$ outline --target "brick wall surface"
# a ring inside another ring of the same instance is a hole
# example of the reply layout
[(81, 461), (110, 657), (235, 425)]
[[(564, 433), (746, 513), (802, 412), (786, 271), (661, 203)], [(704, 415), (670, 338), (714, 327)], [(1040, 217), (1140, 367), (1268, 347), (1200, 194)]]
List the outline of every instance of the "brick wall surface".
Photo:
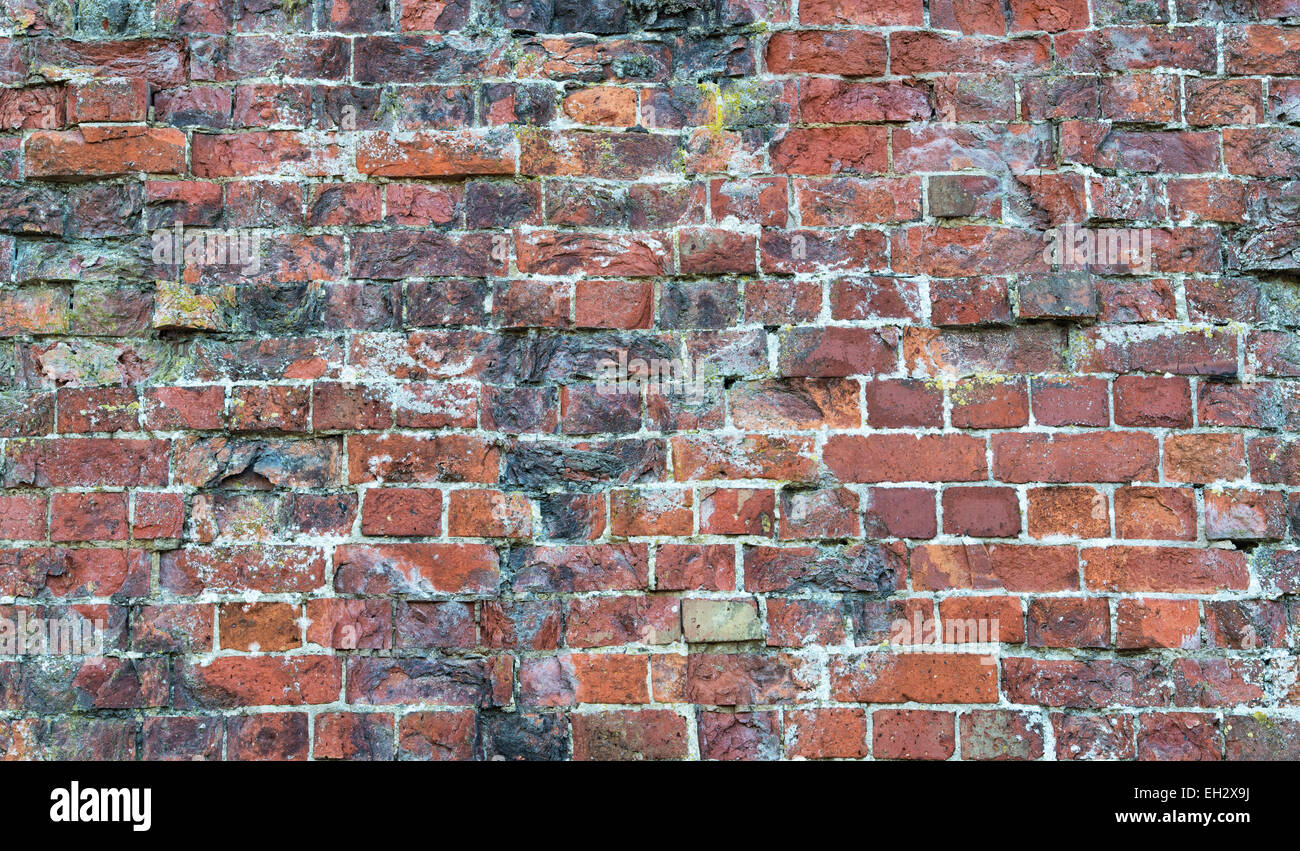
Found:
[[(4, 0), (0, 63), (0, 754), (7, 758), (444, 759), (1223, 759), (1300, 757), (1300, 440), (1300, 4), (1285, 0)], [(56, 621), (101, 644), (29, 643)]]

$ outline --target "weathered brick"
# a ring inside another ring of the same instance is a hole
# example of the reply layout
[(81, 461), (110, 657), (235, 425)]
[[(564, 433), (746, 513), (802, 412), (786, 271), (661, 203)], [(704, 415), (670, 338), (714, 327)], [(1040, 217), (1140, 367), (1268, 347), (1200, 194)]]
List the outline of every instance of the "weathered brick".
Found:
[(1046, 538), (1059, 535), (1083, 538), (1102, 538), (1108, 536), (1110, 529), (1108, 501), (1105, 495), (1095, 488), (1087, 487), (1056, 486), (1032, 488), (1028, 491), (1027, 508), (1028, 535), (1038, 538)]
[(500, 581), (497, 551), (484, 544), (393, 543), (368, 545), (347, 545), (335, 551), (335, 581), (337, 589), (350, 593), (384, 594), (394, 592), (419, 595), (437, 593), (492, 594)]
[(1031, 715), (1006, 710), (971, 711), (960, 716), (961, 748), (961, 759), (980, 760), (1041, 760), (1044, 750), (1044, 743), (1041, 719)]
[(830, 663), (831, 691), (835, 699), (854, 702), (895, 703), (914, 701), (925, 703), (988, 703), (997, 700), (996, 670), (980, 656), (960, 654), (945, 654), (873, 652), (855, 656), (834, 657)]
[(1119, 600), (1117, 604), (1117, 626), (1118, 632), (1116, 646), (1122, 649), (1136, 649), (1160, 647), (1194, 650), (1200, 647), (1200, 616), (1198, 603), (1193, 600), (1176, 600), (1131, 598)]
[(1102, 434), (1064, 434), (1044, 435), (1022, 434), (997, 434), (992, 439), (994, 477), (1007, 482), (1106, 482), (1155, 479), (1158, 459), (1158, 444), (1151, 435), (1133, 432), (1110, 432)]
[(1038, 598), (1029, 604), (1027, 618), (1029, 647), (1092, 647), (1105, 648), (1111, 646), (1110, 633), (1110, 614), (1107, 600), (1099, 598)]
[(1077, 558), (1074, 548), (1059, 546), (1025, 546), (1012, 544), (962, 545), (924, 544), (913, 549), (911, 555), (911, 573), (915, 587), (937, 590), (952, 588), (968, 588), (983, 589), (1004, 588), (1011, 591), (1054, 591), (1078, 589)]
[(753, 600), (719, 600), (699, 598), (685, 598), (682, 602), (682, 615), (683, 633), (687, 641), (694, 643), (748, 641), (762, 639), (763, 632), (756, 604)]
[(781, 749), (778, 714), (774, 712), (734, 712), (711, 711), (698, 713), (698, 729), (701, 757), (708, 760), (772, 760), (778, 757)]
[(25, 143), (25, 156), (28, 173), (36, 177), (70, 179), (108, 177), (135, 172), (179, 174), (184, 171), (186, 142), (184, 134), (172, 128), (147, 128), (135, 126), (111, 127), (95, 125), (68, 131), (39, 131), (31, 135)]
[(687, 753), (687, 726), (685, 718), (669, 710), (654, 709), (638, 711), (616, 711), (574, 715), (571, 720), (573, 731), (573, 756), (575, 760), (652, 760), (681, 759)]
[(1162, 547), (1116, 546), (1108, 548), (1084, 548), (1079, 555), (1084, 566), (1085, 583), (1091, 588), (1099, 590), (1186, 593), (1213, 593), (1223, 590), (1244, 589), (1249, 584), (1249, 574), (1243, 552), (1229, 550)]
[(955, 750), (954, 715), (950, 712), (926, 710), (877, 710), (873, 715), (873, 735), (872, 754), (877, 759), (915, 759), (938, 760), (949, 759)]

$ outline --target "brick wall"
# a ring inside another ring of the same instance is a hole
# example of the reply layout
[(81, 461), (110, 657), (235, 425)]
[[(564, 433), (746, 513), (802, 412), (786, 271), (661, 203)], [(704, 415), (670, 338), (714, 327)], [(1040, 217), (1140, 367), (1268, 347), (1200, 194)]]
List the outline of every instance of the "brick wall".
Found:
[[(11, 758), (845, 758), (1202, 759), (1300, 756), (1295, 649), (1300, 638), (1300, 404), (1300, 5), (1286, 0), (749, 0), (7, 0), (0, 62), (0, 755)], [(103, 646), (19, 646), (16, 635), (57, 621)]]

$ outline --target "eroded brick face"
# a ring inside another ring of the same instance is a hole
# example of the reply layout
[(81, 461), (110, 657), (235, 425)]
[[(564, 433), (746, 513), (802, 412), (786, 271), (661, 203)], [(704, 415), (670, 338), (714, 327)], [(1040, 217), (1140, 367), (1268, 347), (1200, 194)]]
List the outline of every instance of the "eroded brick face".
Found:
[[(0, 37), (0, 618), (0, 757), (18, 759), (1295, 759), (1300, 577), (1300, 82), (1295, 3), (839, 0), (639, 0), (126, 0), (114, 3), (14, 3)], [(90, 652), (15, 644), (15, 627), (58, 621), (94, 637)]]

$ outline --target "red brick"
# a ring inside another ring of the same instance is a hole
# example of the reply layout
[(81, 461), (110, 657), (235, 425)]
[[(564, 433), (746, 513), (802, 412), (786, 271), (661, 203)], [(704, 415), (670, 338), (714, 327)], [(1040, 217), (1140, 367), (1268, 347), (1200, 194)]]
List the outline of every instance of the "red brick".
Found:
[(442, 492), (434, 489), (390, 488), (375, 488), (367, 491), (362, 507), (362, 533), (368, 535), (438, 536), (441, 532)]
[[(1002, 324), (1012, 321), (1012, 311), (1008, 286), (1004, 278), (981, 276), (933, 280), (931, 288), (931, 319), (935, 326), (987, 325)], [(931, 337), (921, 338), (928, 341)]]
[[(717, 179), (710, 181), (711, 211), (713, 221), (723, 223), (733, 217), (741, 223), (755, 222), (764, 226), (782, 227), (787, 223), (788, 191), (788, 179), (781, 177), (768, 177), (728, 181)], [(795, 33), (774, 34), (769, 46), (769, 54), (779, 37), (802, 35)], [(851, 38), (858, 34), (843, 34)]]
[(105, 80), (67, 86), (67, 114), (69, 123), (96, 122), (119, 122), (142, 121), (146, 118), (150, 87), (145, 79)]
[(227, 758), (234, 760), (298, 761), (307, 759), (310, 746), (307, 715), (303, 713), (267, 713), (254, 715), (231, 717), (227, 726)]
[(755, 478), (794, 481), (809, 481), (813, 473), (813, 446), (810, 438), (800, 436), (791, 438), (755, 434), (734, 437), (729, 435), (701, 437), (676, 436), (671, 439), (674, 467), (673, 478), (678, 481), (738, 478)]
[(1222, 744), (1218, 720), (1212, 716), (1193, 713), (1150, 713), (1139, 716), (1138, 747), (1137, 757), (1141, 760), (1175, 761), (1180, 760), (1221, 760)]
[(984, 621), (986, 631), (991, 642), (995, 630), (999, 642), (1009, 644), (1022, 644), (1025, 638), (1024, 621), (1020, 600), (1014, 597), (980, 595), (967, 597), (961, 596), (948, 597), (939, 601), (940, 628), (945, 636), (953, 633), (947, 622), (960, 621), (967, 635), (979, 635), (980, 623)]
[(779, 726), (779, 714), (775, 712), (740, 712), (708, 711), (697, 714), (701, 758), (708, 760), (772, 760), (779, 756), (781, 749)]
[(1267, 674), (1263, 663), (1256, 659), (1200, 658), (1183, 656), (1174, 660), (1171, 666), (1174, 689), (1173, 706), (1209, 708), (1258, 703), (1265, 695)]
[(319, 550), (302, 546), (260, 546), (252, 547), (194, 548), (165, 553), (161, 559), (159, 576), (162, 588), (175, 594), (196, 595), (206, 589), (222, 592), (260, 591), (266, 593), (308, 592), (319, 588), (323, 585), (325, 568), (323, 556)]
[(1058, 760), (1096, 759), (1122, 760), (1135, 758), (1135, 721), (1132, 716), (1119, 714), (1107, 715), (1080, 715), (1061, 713), (1052, 713), (1051, 720), (1057, 744), (1056, 755)]
[(306, 605), (306, 639), (308, 643), (338, 649), (386, 649), (392, 646), (390, 604), (383, 600), (334, 599), (309, 599)]
[(1194, 600), (1138, 599), (1122, 599), (1117, 602), (1117, 625), (1118, 633), (1116, 645), (1119, 649), (1172, 648), (1193, 651), (1201, 646), (1199, 604)]
[(286, 603), (250, 603), (246, 604), (224, 604), (219, 607), (220, 641), (222, 648), (249, 651), (280, 652), (301, 646), (300, 608)]
[(361, 385), (330, 382), (322, 382), (314, 385), (311, 390), (312, 420), (313, 429), (317, 431), (390, 427), (393, 423), (391, 399), (380, 389), (372, 385)]
[(1215, 79), (1198, 78), (1189, 81), (1186, 88), (1188, 123), (1194, 125), (1243, 124), (1257, 123), (1262, 116), (1262, 89), (1259, 80)]
[(1190, 427), (1192, 423), (1191, 396), (1189, 384), (1186, 379), (1131, 376), (1121, 376), (1114, 381), (1115, 423), (1120, 426), (1166, 427), (1171, 428)]
[(354, 544), (340, 546), (335, 552), (336, 588), (349, 593), (369, 594), (404, 593), (495, 593), (500, 578), (497, 552), (487, 544), (395, 543), (370, 545)]
[(1110, 616), (1108, 602), (1103, 598), (1038, 598), (1029, 603), (1027, 618), (1029, 647), (1085, 647), (1106, 648), (1111, 646), (1110, 635)]
[(326, 142), (318, 148), (308, 145), (295, 131), (254, 131), (232, 134), (194, 134), (191, 149), (192, 170), (196, 176), (206, 178), (239, 177), (276, 174), (288, 169), (304, 176), (326, 176), (342, 173), (341, 148), (332, 142)]
[(790, 591), (805, 587), (825, 587), (841, 590), (880, 592), (901, 588), (904, 546), (900, 542), (892, 544), (856, 543), (845, 546), (746, 547), (744, 553), (745, 585), (751, 591)]
[[(1295, 448), (1300, 445), (1291, 438), (1260, 437), (1251, 439), (1249, 449), (1252, 478), (1258, 483), (1294, 485), (1300, 482), (1300, 453)], [(1229, 459), (1235, 460), (1239, 444), (1226, 440), (1217, 447), (1222, 455), (1220, 478), (1230, 478), (1229, 472), (1241, 475), (1240, 465), (1229, 465)]]
[(514, 660), (509, 655), (483, 658), (457, 658), (431, 659), (404, 657), (353, 657), (348, 661), (346, 701), (353, 704), (404, 705), (425, 703), (452, 706), (502, 706), (509, 701)]
[(523, 660), (519, 669), (520, 699), (527, 705), (548, 707), (576, 705), (585, 703), (604, 704), (641, 704), (649, 702), (650, 697), (647, 684), (649, 657), (644, 655), (604, 654), (575, 654)]
[(868, 381), (865, 385), (868, 425), (875, 428), (937, 427), (943, 424), (943, 396), (942, 389), (917, 379), (891, 380)]
[(77, 130), (61, 131), (36, 131), (24, 143), (27, 173), (34, 177), (57, 178), (111, 177), (136, 172), (180, 174), (185, 168), (186, 138), (180, 131), (170, 128), (88, 126)]
[(860, 25), (905, 26), (920, 26), (922, 18), (922, 8), (918, 0), (890, 0), (884, 3), (870, 2), (866, 0), (853, 0), (843, 3), (834, 3), (829, 0), (811, 0), (808, 4), (800, 10), (800, 23), (815, 25), (845, 24)]
[(1218, 490), (1211, 489), (1204, 494), (1205, 530), (1207, 538), (1214, 540), (1260, 540), (1279, 539), (1285, 536), (1286, 530), (1285, 508), (1283, 494), (1278, 491), (1255, 491), (1238, 489)]
[(1292, 759), (1296, 753), (1296, 726), (1285, 719), (1272, 717), (1260, 712), (1260, 717), (1240, 715), (1226, 717), (1222, 725), (1225, 748), (1225, 760), (1275, 760)]
[(869, 537), (899, 537), (923, 539), (933, 537), (937, 531), (935, 492), (921, 488), (892, 488), (876, 487), (866, 489), (862, 502), (864, 514), (864, 530)]
[(441, 761), (452, 760), (471, 760), (474, 754), (475, 728), (475, 713), (470, 710), (456, 711), (421, 711), (403, 715), (398, 722), (398, 752), (403, 758)]
[(919, 31), (907, 31), (891, 36), (891, 69), (893, 73), (908, 75), (920, 73), (984, 73), (1022, 71), (1046, 68), (1049, 64), (1050, 41), (1046, 38), (1023, 39), (1001, 43), (977, 38), (967, 38), (940, 33)]
[(1092, 709), (1115, 705), (1138, 707), (1166, 705), (1171, 696), (1171, 688), (1166, 678), (1164, 669), (1154, 660), (1139, 659), (1055, 660), (1012, 657), (1003, 659), (1003, 690), (1008, 699), (1016, 703), (1057, 707)]
[(680, 639), (682, 632), (678, 600), (667, 597), (622, 597), (579, 599), (571, 602), (568, 609), (565, 643), (568, 647), (581, 648), (612, 646), (637, 643), (656, 644), (669, 644)]
[(140, 540), (165, 538), (178, 539), (182, 537), (186, 513), (183, 495), (178, 493), (161, 493), (136, 491), (132, 516), (132, 536)]
[(481, 438), (458, 434), (429, 436), (387, 435), (348, 435), (349, 481), (366, 482), (382, 476), (389, 482), (469, 481), (491, 483), (497, 480), (499, 453), (494, 446)]
[(658, 588), (666, 590), (735, 590), (735, 547), (726, 545), (665, 544), (657, 548), (657, 561), (656, 578)]
[(1016, 491), (1011, 488), (985, 487), (952, 487), (944, 491), (942, 500), (944, 531), (949, 534), (982, 537), (1016, 537), (1021, 530), (1020, 505)]
[(1119, 121), (1146, 123), (1163, 123), (1178, 120), (1178, 80), (1171, 75), (1155, 74), (1103, 79), (1101, 90), (1101, 118)]
[(634, 281), (590, 281), (582, 280), (575, 285), (574, 303), (577, 325), (581, 327), (610, 328), (647, 328), (652, 324), (654, 313), (653, 286), (650, 282)]
[(232, 431), (265, 431), (298, 432), (307, 430), (310, 410), (310, 392), (309, 388), (273, 385), (262, 387), (236, 388), (232, 391), (230, 425)]
[[(0, 661), (0, 758), (426, 760), (710, 759), (1293, 759), (1300, 751), (1289, 657), (1300, 620), (1299, 342), (1289, 281), (1300, 243), (1292, 178), (1300, 172), (1298, 0), (1137, 2), (1069, 0), (768, 0), (500, 2), (500, 28), (477, 27), (479, 0), (353, 0), (127, 3), (127, 19), (20, 0), (0, 49), (0, 411), (0, 595), (0, 615), (102, 623), (105, 659)], [(685, 362), (699, 381), (687, 388), (655, 379), (609, 395), (607, 366)], [(1106, 248), (1133, 233), (1141, 257), (1053, 255), (1070, 233)], [(751, 617), (742, 628), (700, 627), (710, 606)], [(154, 37), (132, 37), (138, 12), (165, 25)], [(258, 252), (247, 263), (215, 250), (241, 241)]]
[(1237, 181), (1205, 179), (1188, 179), (1169, 182), (1166, 187), (1169, 197), (1171, 216), (1182, 221), (1192, 216), (1202, 220), (1229, 223), (1244, 223), (1246, 216), (1246, 187)]
[(859, 508), (859, 496), (846, 488), (816, 490), (784, 490), (781, 494), (781, 519), (778, 536), (781, 540), (820, 538), (853, 538), (861, 535), (861, 524), (858, 516)]
[(1252, 650), (1262, 648), (1283, 646), (1286, 642), (1286, 616), (1281, 602), (1269, 600), (1207, 602), (1205, 606), (1205, 623), (1206, 645), (1212, 647)]
[(558, 648), (561, 629), (561, 607), (558, 601), (525, 601), (510, 603), (485, 602), (481, 607), (480, 628), (482, 643), (486, 646), (496, 648), (542, 650)]
[(772, 381), (738, 382), (732, 386), (729, 395), (733, 422), (739, 427), (759, 429), (771, 428), (808, 429), (823, 425), (833, 428), (855, 428), (861, 423), (862, 417), (859, 402), (859, 387), (856, 381), (837, 378), (792, 378)]
[(731, 535), (755, 535), (771, 537), (775, 529), (775, 493), (769, 490), (730, 488), (720, 488), (701, 492), (699, 512), (700, 532), (704, 534)]
[(1167, 437), (1164, 442), (1164, 474), (1167, 481), (1204, 484), (1222, 480), (1234, 480), (1243, 477), (1246, 471), (1245, 452), (1242, 438), (1236, 434), (1178, 434)]
[(223, 388), (214, 386), (204, 387), (174, 387), (152, 388), (145, 391), (143, 408), (145, 425), (152, 429), (186, 428), (191, 429), (215, 429), (221, 426), (225, 397)]
[(30, 484), (39, 487), (72, 487), (166, 485), (168, 481), (169, 442), (164, 440), (92, 438), (29, 441), (8, 447), (4, 484), (9, 487), (19, 484)]
[(1088, 4), (1079, 0), (1063, 0), (1062, 2), (1037, 0), (1013, 0), (1010, 6), (1012, 31), (1021, 30), (1054, 32), (1058, 31), (1086, 29), (1089, 23)]
[(884, 73), (886, 54), (884, 39), (880, 35), (856, 31), (820, 30), (776, 31), (768, 41), (765, 56), (767, 67), (772, 73), (817, 73), (875, 77)]
[(1193, 490), (1189, 488), (1143, 487), (1121, 487), (1116, 490), (1114, 495), (1116, 529), (1120, 538), (1170, 540), (1195, 540), (1197, 536), (1197, 510)]
[(962, 481), (976, 481), (986, 477), (985, 442), (981, 439), (964, 435), (891, 435), (862, 436), (834, 435), (826, 443), (824, 455), (826, 465), (840, 480), (853, 482)]
[(994, 477), (1005, 482), (1108, 482), (1155, 479), (1159, 449), (1155, 438), (1148, 434), (1129, 432), (1109, 432), (1093, 434), (999, 434), (992, 437)]
[(128, 536), (127, 499), (126, 493), (60, 493), (52, 497), (50, 527), (51, 541), (125, 540)]
[(694, 653), (688, 657), (687, 700), (697, 704), (728, 706), (795, 702), (807, 699), (813, 687), (812, 673), (804, 660), (788, 654), (772, 655), (755, 655), (740, 653)]
[(1028, 535), (1038, 538), (1047, 538), (1059, 535), (1082, 538), (1103, 538), (1109, 536), (1110, 526), (1107, 496), (1099, 490), (1089, 487), (1057, 486), (1053, 487), (1029, 488), (1027, 499)]
[(531, 518), (531, 503), (524, 495), (490, 490), (468, 489), (458, 489), (450, 492), (448, 499), (448, 533), (453, 536), (522, 539), (530, 538), (532, 533)]
[(1062, 377), (1056, 378), (1033, 379), (1032, 390), (1034, 419), (1040, 424), (1050, 426), (1105, 426), (1109, 424), (1109, 407), (1107, 397), (1107, 383), (1104, 379), (1085, 377)]
[(965, 712), (960, 717), (961, 745), (961, 757), (965, 760), (1041, 760), (1044, 750), (1044, 740), (1041, 721), (1033, 715), (1003, 710)]
[(615, 711), (573, 715), (571, 720), (573, 731), (573, 756), (575, 760), (598, 760), (603, 761), (637, 759), (653, 760), (680, 759), (686, 755), (688, 745), (686, 719), (672, 711), (655, 709), (639, 711)]
[(873, 735), (872, 754), (877, 759), (910, 759), (943, 760), (950, 758), (955, 750), (954, 715), (950, 712), (926, 710), (878, 710), (873, 713)]
[[(584, 591), (628, 590), (645, 589), (649, 576), (648, 546), (643, 543), (617, 543), (585, 546), (539, 546), (511, 550), (511, 566), (514, 571), (512, 586), (518, 591), (574, 593)], [(488, 554), (488, 545), (472, 545), (475, 553)]]
[(2, 495), (0, 499), (0, 538), (8, 540), (41, 540), (45, 538), (47, 506), (48, 502), (44, 496), (16, 495)]
[(913, 701), (925, 703), (989, 703), (997, 701), (997, 679), (995, 667), (976, 655), (884, 652), (833, 658), (831, 662), (831, 692), (834, 699), (853, 702), (896, 703)]
[(91, 389), (65, 388), (58, 391), (55, 399), (60, 433), (74, 433), (136, 431), (137, 427), (139, 405), (134, 391), (127, 388), (97, 388)]
[(1081, 551), (1080, 557), (1084, 565), (1085, 582), (1090, 589), (1116, 591), (1191, 593), (1206, 594), (1229, 590), (1242, 590), (1249, 585), (1249, 577), (1244, 553), (1230, 550), (1157, 547), (1115, 546), (1108, 548), (1088, 548)]
[(861, 758), (867, 756), (867, 723), (865, 710), (852, 708), (827, 708), (792, 711), (786, 715), (786, 753), (788, 757), (812, 759), (835, 758)]
[(315, 737), (313, 754), (316, 759), (391, 760), (393, 753), (393, 716), (382, 713), (340, 713), (322, 713), (315, 718)]
[(992, 380), (966, 379), (958, 382), (950, 394), (952, 403), (951, 418), (954, 427), (978, 429), (993, 428), (1013, 428), (1027, 425), (1029, 420), (1029, 400), (1025, 381), (1021, 379), (1003, 379), (999, 377)]
[(813, 601), (769, 597), (767, 601), (767, 645), (774, 646), (839, 645), (844, 643), (845, 637), (843, 614), (838, 605)]
[(691, 536), (694, 527), (693, 496), (690, 490), (618, 490), (611, 492), (610, 499), (611, 533), (617, 536)]
[(341, 659), (321, 656), (253, 657), (221, 656), (206, 665), (177, 663), (177, 695), (175, 699), (176, 706), (224, 708), (243, 706), (324, 704), (336, 701), (341, 697), (342, 666)]
[(637, 93), (634, 89), (611, 86), (600, 86), (574, 91), (565, 97), (562, 104), (563, 112), (579, 124), (628, 127), (636, 124)]
[(791, 128), (772, 143), (771, 158), (774, 170), (779, 173), (802, 175), (824, 175), (844, 173), (879, 174), (887, 171), (887, 144), (885, 128), (877, 126), (856, 125), (836, 128)]
[(1225, 35), (1225, 65), (1229, 74), (1289, 73), (1286, 69), (1294, 67), (1294, 60), (1300, 48), (1300, 40), (1292, 29), (1261, 25), (1231, 27)]
[(911, 555), (911, 569), (914, 587), (918, 589), (939, 590), (954, 588), (995, 589), (1001, 588), (1011, 591), (1058, 591), (1078, 588), (1077, 558), (1074, 548), (1000, 544), (972, 546), (929, 544), (915, 547)]

